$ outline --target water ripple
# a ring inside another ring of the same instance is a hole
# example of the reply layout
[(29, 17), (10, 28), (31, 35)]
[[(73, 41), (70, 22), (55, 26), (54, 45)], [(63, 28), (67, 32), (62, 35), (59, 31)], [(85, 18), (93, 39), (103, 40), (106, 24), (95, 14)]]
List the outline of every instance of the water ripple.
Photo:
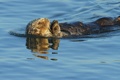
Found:
[[(120, 1), (118, 0), (84, 0), (46, 0), (48, 1), (42, 0), (0, 0), (0, 18), (1, 16), (0, 23), (0, 43), (1, 41), (0, 48), (0, 79), (3, 80), (22, 80), (20, 79), (27, 80), (53, 80), (55, 79), (62, 80), (60, 79), (71, 80), (119, 80), (120, 70), (119, 68), (120, 64), (120, 57), (119, 53), (120, 41), (119, 31), (109, 33), (98, 35), (93, 35), (92, 37), (84, 38), (78, 38), (60, 39), (60, 40), (59, 44), (57, 44), (57, 48), (56, 50), (52, 48), (49, 46), (47, 50), (44, 53), (44, 54), (36, 52), (30, 49), (31, 48), (28, 49), (26, 44), (27, 42), (26, 38), (22, 38), (13, 36), (8, 34), (9, 31), (17, 31), (24, 32), (25, 30), (26, 24), (30, 21), (36, 18), (42, 17), (46, 17), (50, 19), (51, 21), (53, 20), (57, 20), (60, 22), (73, 22), (77, 21), (90, 22), (95, 20), (101, 17), (105, 17), (109, 16), (114, 17), (118, 16), (120, 12)], [(41, 46), (36, 45), (37, 49)], [(50, 45), (52, 45), (51, 42)]]

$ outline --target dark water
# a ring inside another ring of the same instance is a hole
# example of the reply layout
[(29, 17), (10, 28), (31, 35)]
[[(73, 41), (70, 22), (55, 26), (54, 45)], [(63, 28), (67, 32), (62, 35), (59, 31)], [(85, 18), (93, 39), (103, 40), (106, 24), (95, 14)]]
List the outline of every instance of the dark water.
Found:
[[(116, 32), (99, 35), (103, 37), (93, 38), (84, 38), (70, 39), (66, 39), (54, 40), (54, 43), (49, 45), (47, 41), (47, 39), (39, 40), (41, 39), (29, 39), (18, 37), (13, 36), (8, 33), (9, 31), (13, 30), (24, 31), (26, 24), (30, 21), (36, 18), (42, 17), (46, 17), (50, 19), (51, 21), (55, 19), (59, 21), (60, 22), (70, 22), (77, 21), (90, 22), (95, 20), (101, 17), (108, 16), (115, 17), (119, 15), (120, 15), (120, 0), (0, 0), (0, 55), (0, 80), (57, 80), (93, 80), (120, 80), (120, 32), (118, 31)], [(51, 46), (51, 48), (48, 47)], [(112, 34), (114, 33), (115, 35)]]

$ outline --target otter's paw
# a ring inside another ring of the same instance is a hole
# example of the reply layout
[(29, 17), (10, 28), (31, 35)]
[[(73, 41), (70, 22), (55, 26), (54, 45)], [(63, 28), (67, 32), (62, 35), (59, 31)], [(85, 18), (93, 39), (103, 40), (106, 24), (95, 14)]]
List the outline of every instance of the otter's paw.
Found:
[(120, 25), (120, 16), (119, 16), (115, 19), (115, 23), (118, 25)]
[(62, 37), (62, 35), (61, 31), (60, 26), (57, 20), (54, 20), (51, 24), (51, 31), (54, 37)]

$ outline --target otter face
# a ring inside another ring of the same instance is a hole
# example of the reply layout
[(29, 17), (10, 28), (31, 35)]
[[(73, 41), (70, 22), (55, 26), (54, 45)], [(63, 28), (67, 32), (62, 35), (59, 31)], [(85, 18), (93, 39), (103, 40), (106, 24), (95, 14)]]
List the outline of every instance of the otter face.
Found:
[(60, 26), (57, 20), (54, 20), (51, 24), (51, 31), (53, 35), (53, 36), (57, 37), (61, 37), (62, 35), (61, 31)]
[(50, 31), (50, 21), (46, 18), (39, 18), (41, 19), (37, 19), (33, 21), (28, 24), (26, 34), (33, 35), (37, 35), (45, 37), (51, 37), (52, 35)]

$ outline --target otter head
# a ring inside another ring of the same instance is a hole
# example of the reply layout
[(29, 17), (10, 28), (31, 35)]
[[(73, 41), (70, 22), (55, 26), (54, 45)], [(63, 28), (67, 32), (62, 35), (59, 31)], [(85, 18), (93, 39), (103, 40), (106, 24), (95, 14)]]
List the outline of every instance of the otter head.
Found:
[(32, 35), (36, 35), (46, 37), (51, 37), (52, 35), (50, 29), (50, 21), (46, 18), (39, 18), (41, 19), (37, 19), (29, 23), (31, 24), (28, 24), (27, 29), (26, 33), (27, 31), (27, 34)]
[(115, 19), (115, 23), (118, 25), (120, 25), (120, 16), (119, 16)]
[(60, 26), (57, 20), (54, 20), (51, 24), (51, 31), (54, 37), (62, 37), (62, 35), (61, 31)]

